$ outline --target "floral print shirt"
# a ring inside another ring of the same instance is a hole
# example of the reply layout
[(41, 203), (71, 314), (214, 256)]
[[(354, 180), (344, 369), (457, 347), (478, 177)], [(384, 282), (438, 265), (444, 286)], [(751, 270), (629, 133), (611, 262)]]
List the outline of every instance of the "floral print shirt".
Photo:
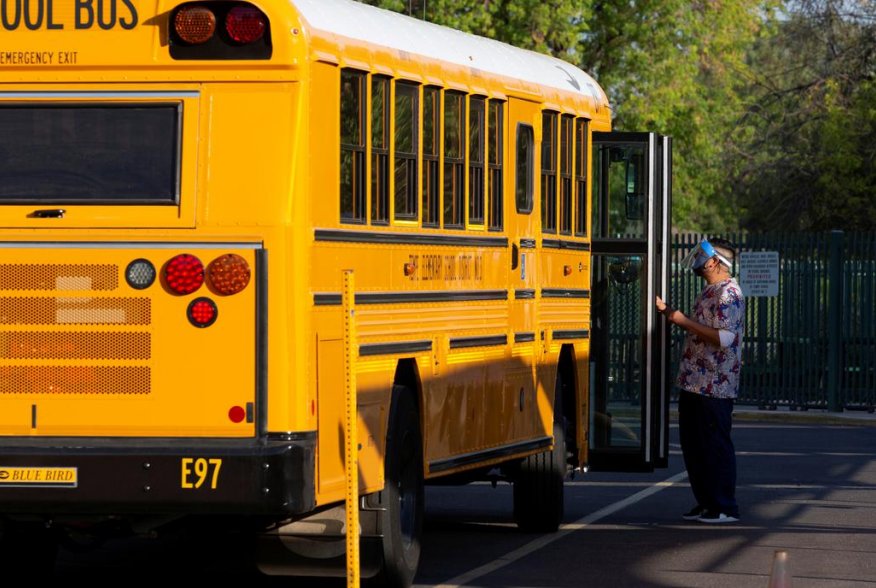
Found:
[(692, 319), (701, 324), (721, 330), (727, 330), (734, 334), (733, 342), (727, 347), (719, 348), (706, 342), (694, 333), (688, 333), (685, 340), (677, 381), (677, 385), (683, 390), (717, 398), (737, 398), (741, 361), (741, 346), (744, 327), (745, 303), (741, 289), (733, 277), (729, 279), (707, 286), (696, 299)]

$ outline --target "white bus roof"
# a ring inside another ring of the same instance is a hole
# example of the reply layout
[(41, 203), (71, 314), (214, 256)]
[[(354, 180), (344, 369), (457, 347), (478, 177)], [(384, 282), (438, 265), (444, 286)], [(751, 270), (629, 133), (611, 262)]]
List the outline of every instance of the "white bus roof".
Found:
[(597, 107), (607, 105), (607, 97), (592, 77), (572, 64), (553, 57), (413, 18), (351, 0), (292, 0), (307, 24), (315, 30), (434, 59), (503, 76), (582, 95), (592, 99)]

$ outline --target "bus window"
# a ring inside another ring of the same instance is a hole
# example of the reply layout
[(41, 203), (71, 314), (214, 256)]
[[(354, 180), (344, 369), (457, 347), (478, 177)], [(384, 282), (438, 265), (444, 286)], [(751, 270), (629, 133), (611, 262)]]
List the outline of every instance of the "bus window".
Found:
[(423, 193), (422, 198), (423, 218), (422, 222), (424, 227), (439, 227), (439, 206), (440, 194), (439, 190), (440, 118), (440, 92), (438, 88), (432, 87), (426, 87), (423, 94), (423, 167)]
[(541, 187), (542, 225), (543, 232), (550, 233), (556, 233), (557, 181), (556, 158), (556, 137), (557, 113), (544, 112), (542, 120), (542, 142), (541, 173), (542, 183)]
[(485, 123), (485, 99), (473, 96), (470, 101), (469, 138), (469, 224), (481, 225), (484, 223), (484, 173), (485, 151), (484, 131)]
[(371, 169), (371, 220), (373, 224), (387, 224), (389, 220), (389, 120), (390, 79), (382, 76), (372, 76), (371, 101), (372, 138), (371, 151), (372, 164)]
[(517, 212), (528, 214), (532, 212), (533, 205), (534, 161), (534, 135), (532, 126), (520, 124), (517, 129), (516, 148), (516, 177), (515, 198)]
[(341, 72), (341, 101), (340, 123), (341, 141), (340, 184), (341, 221), (351, 223), (363, 223), (365, 219), (365, 114), (364, 101), (366, 76), (362, 72), (346, 69)]
[(182, 117), (181, 105), (177, 103), (90, 104), (86, 105), (56, 104), (13, 104), (0, 106), (0, 178), (0, 200), (3, 204), (16, 203), (146, 204), (175, 205), (179, 199), (180, 140)]
[(570, 115), (563, 115), (561, 119), (560, 138), (560, 205), (559, 209), (560, 219), (560, 233), (569, 236), (572, 232), (572, 165), (573, 125), (574, 117)]
[(586, 221), (587, 209), (586, 205), (587, 197), (586, 191), (587, 185), (587, 139), (588, 123), (586, 119), (578, 118), (575, 123), (575, 217), (575, 236), (586, 236)]
[(494, 230), (501, 230), (503, 226), (503, 170), (502, 166), (504, 154), (503, 115), (503, 102), (498, 100), (489, 100), (489, 165), (488, 188), (490, 212), (489, 219), (489, 229)]
[(419, 109), (418, 101), (419, 87), (411, 83), (397, 82), (395, 89), (395, 181), (394, 202), (395, 206), (394, 219), (399, 220), (418, 220), (418, 172), (417, 168)]
[(445, 92), (444, 129), (445, 136), (444, 159), (444, 223), (446, 227), (459, 228), (463, 227), (464, 179), (465, 149), (464, 141), (465, 107), (465, 96), (457, 92)]

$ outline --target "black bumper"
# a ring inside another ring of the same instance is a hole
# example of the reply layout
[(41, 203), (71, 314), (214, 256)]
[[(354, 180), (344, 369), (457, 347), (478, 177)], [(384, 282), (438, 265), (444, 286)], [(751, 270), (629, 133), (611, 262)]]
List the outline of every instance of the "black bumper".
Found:
[(71, 438), (57, 439), (0, 438), (0, 513), (38, 513), (44, 515), (197, 514), (263, 515), (281, 517), (305, 513), (314, 509), (315, 432), (274, 438), (238, 440), (175, 439), (145, 440)]

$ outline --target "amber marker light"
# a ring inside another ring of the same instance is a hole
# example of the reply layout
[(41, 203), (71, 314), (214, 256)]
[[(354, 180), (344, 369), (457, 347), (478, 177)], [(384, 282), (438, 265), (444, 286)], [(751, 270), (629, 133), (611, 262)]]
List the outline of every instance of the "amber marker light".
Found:
[(404, 266), (404, 275), (408, 277), (412, 276), (415, 274), (416, 270), (416, 265), (412, 263), (405, 263)]
[(572, 267), (568, 265), (565, 265), (563, 271), (564, 276), (568, 276), (572, 274)]
[(247, 44), (252, 43), (261, 39), (265, 32), (267, 27), (267, 20), (264, 14), (258, 9), (253, 6), (238, 6), (233, 8), (228, 12), (225, 22), (226, 31), (231, 39), (240, 44)]
[(216, 30), (217, 21), (213, 12), (208, 8), (201, 6), (185, 6), (176, 13), (174, 20), (174, 30), (180, 39), (186, 43), (193, 45), (203, 44), (212, 38)]
[(251, 270), (247, 261), (241, 256), (234, 254), (227, 254), (214, 259), (207, 268), (207, 274), (212, 288), (221, 295), (230, 295), (238, 293), (247, 287), (251, 277)]

